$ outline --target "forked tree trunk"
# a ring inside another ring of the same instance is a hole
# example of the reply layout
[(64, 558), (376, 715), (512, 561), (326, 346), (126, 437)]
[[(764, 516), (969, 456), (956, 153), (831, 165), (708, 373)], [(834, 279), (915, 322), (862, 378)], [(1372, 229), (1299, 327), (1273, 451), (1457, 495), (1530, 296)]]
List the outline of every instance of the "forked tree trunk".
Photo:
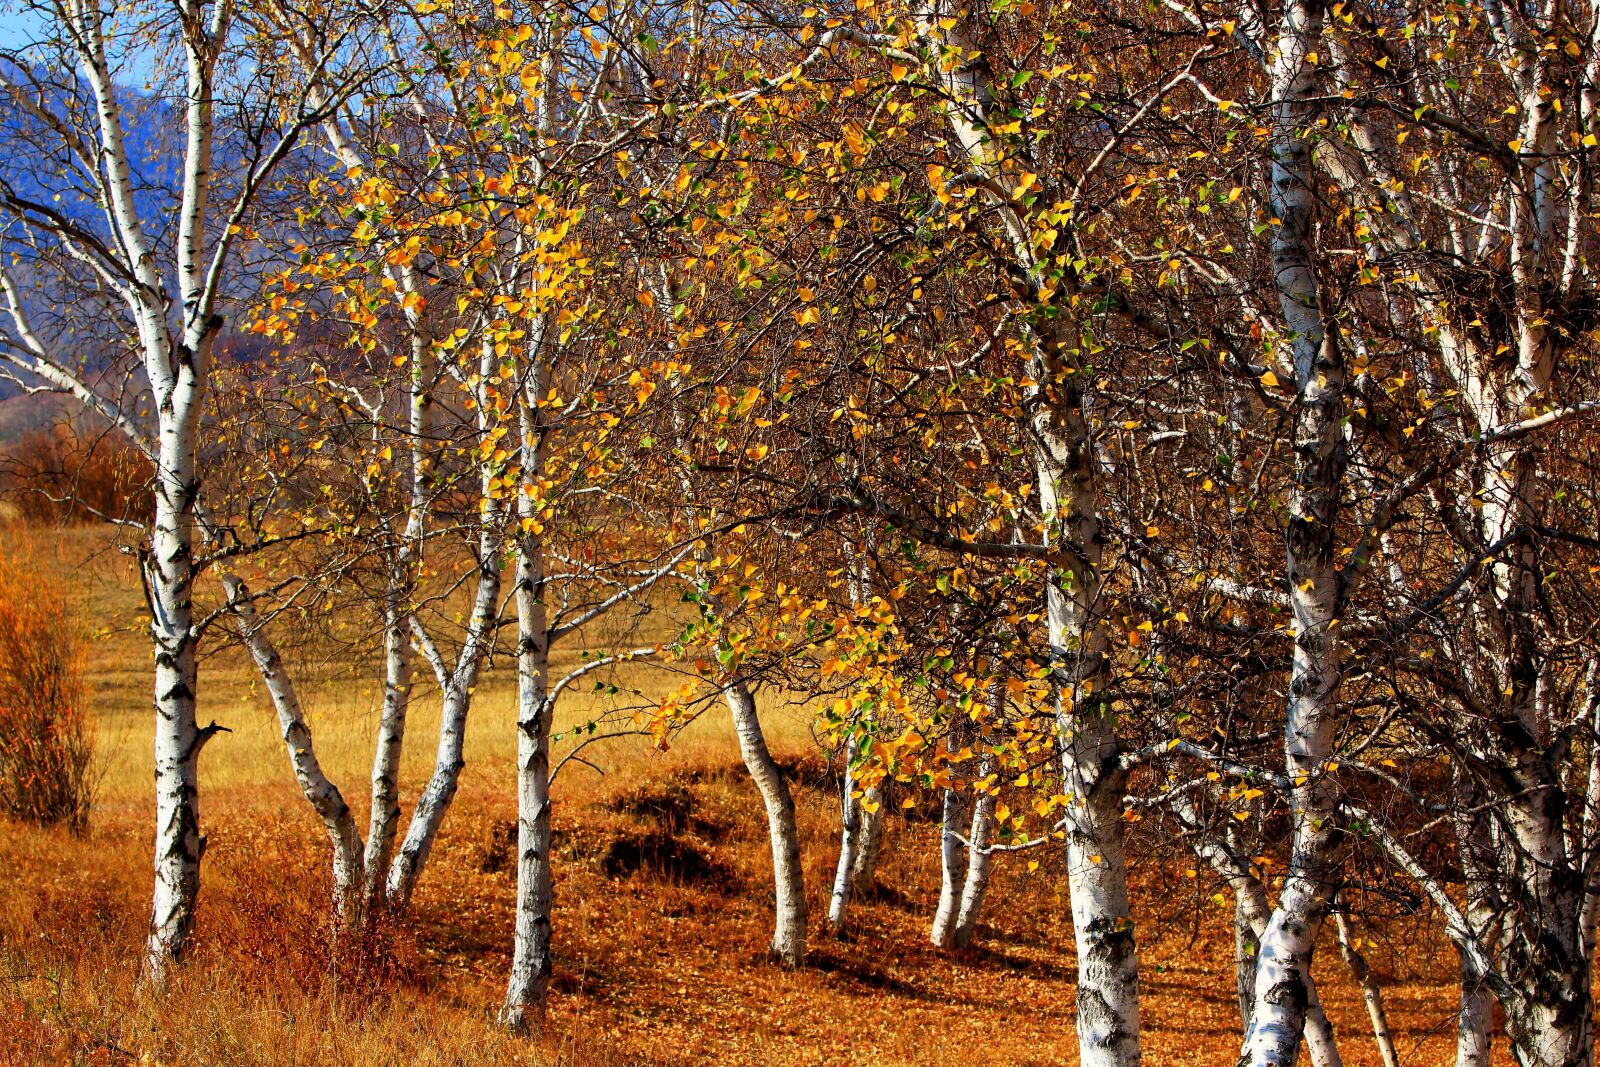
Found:
[[(1244, 857), (1248, 854), (1238, 836), (1231, 831), (1220, 837), (1206, 834), (1193, 803), (1181, 797), (1175, 801), (1174, 812), (1197, 835), (1196, 852), (1229, 886), (1235, 897), (1235, 962), (1242, 1032), (1250, 1033), (1254, 1010), (1256, 973), (1254, 955), (1272, 916), (1265, 888)], [(1305, 1040), (1313, 1067), (1340, 1067), (1342, 1061), (1331, 1022), (1327, 1019), (1314, 978), (1308, 974), (1306, 978), (1307, 994)]]
[(831, 894), (828, 920), (831, 932), (836, 936), (842, 935), (845, 929), (847, 908), (854, 895), (870, 886), (871, 872), (875, 867), (875, 855), (869, 867), (865, 857), (867, 852), (878, 847), (871, 839), (875, 832), (881, 843), (882, 812), (881, 789), (875, 786), (856, 796), (857, 788), (854, 766), (857, 756), (857, 743), (853, 735), (848, 743), (841, 793), (841, 846)]
[[(993, 794), (984, 793), (973, 800), (966, 869), (952, 937), (955, 948), (968, 948), (975, 940), (978, 921), (989, 883), (993, 856), (989, 850), (994, 834), (997, 799)], [(994, 761), (991, 755), (982, 761), (978, 773), (980, 779), (994, 772)]]
[[(459, 785), (460, 775), (465, 766), (464, 751), (466, 725), (482, 665), (494, 643), (499, 625), (505, 509), (495, 489), (500, 472), (490, 460), (479, 467), (478, 579), (464, 639), (453, 667), (448, 667), (419, 622), (412, 623), (433, 661), (441, 686), (441, 723), (434, 770), (417, 802), (400, 849), (386, 873), (385, 899), (388, 906), (402, 910), (407, 907)], [(477, 402), (480, 434), (494, 430), (491, 396), (485, 391), (498, 363), (492, 342), (486, 339), (480, 347)], [(420, 505), (415, 505), (407, 542), (420, 546), (423, 528)], [(419, 462), (415, 474), (414, 500), (422, 499), (425, 464)], [(426, 426), (426, 419), (414, 415), (412, 424)], [(409, 686), (409, 670), (403, 672)], [(377, 792), (377, 769), (373, 789)]]
[(967, 849), (958, 836), (967, 831), (972, 812), (971, 800), (967, 793), (957, 788), (945, 788), (943, 795), (943, 809), (940, 838), (941, 890), (930, 933), (930, 941), (942, 950), (955, 946), (955, 933), (967, 867)]
[(807, 911), (795, 808), (790, 788), (767, 745), (752, 692), (741, 681), (724, 691), (744, 762), (762, 800), (766, 815), (774, 873), (775, 903), (775, 926), (770, 948), (774, 958), (789, 967), (803, 963), (807, 949)]

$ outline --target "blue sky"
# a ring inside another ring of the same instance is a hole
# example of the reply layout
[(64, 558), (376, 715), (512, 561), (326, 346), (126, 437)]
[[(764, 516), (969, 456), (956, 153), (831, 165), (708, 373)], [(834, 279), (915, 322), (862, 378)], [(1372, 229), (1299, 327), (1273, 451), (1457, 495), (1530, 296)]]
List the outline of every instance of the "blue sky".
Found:
[(18, 4), (10, 2), (0, 2), (0, 48), (11, 49), (24, 46), (36, 36), (39, 24), (39, 15), (31, 11), (17, 11)]
[[(39, 38), (45, 16), (37, 10), (30, 10), (16, 0), (0, 0), (0, 50), (22, 49)], [(134, 77), (130, 79), (125, 71), (123, 81), (137, 80), (142, 82), (149, 69), (149, 59), (142, 55), (137, 57), (131, 67)]]

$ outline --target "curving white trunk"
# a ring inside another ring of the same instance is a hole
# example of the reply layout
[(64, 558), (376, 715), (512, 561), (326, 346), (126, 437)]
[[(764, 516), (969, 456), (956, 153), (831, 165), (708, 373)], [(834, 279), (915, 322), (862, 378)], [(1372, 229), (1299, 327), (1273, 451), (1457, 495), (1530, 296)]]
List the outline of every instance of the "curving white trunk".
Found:
[(774, 958), (788, 966), (796, 966), (803, 962), (807, 951), (807, 910), (795, 807), (789, 786), (767, 745), (752, 693), (742, 682), (729, 686), (724, 693), (744, 761), (763, 803), (767, 820), (774, 875), (775, 900), (775, 926), (770, 948)]
[(1350, 938), (1348, 924), (1342, 912), (1335, 912), (1334, 916), (1341, 953), (1362, 992), (1373, 1034), (1384, 1067), (1399, 1067), (1399, 1058), (1387, 1019), (1380, 988), (1364, 957)]
[(326, 776), (316, 755), (311, 734), (299, 696), (274, 644), (268, 637), (244, 583), (237, 576), (225, 571), (221, 577), (232, 613), (239, 620), (241, 636), (259, 672), (276, 712), (281, 736), (301, 791), (323, 823), (333, 851), (333, 893), (335, 914), (343, 925), (357, 925), (365, 914), (366, 897), (363, 892), (363, 854), (360, 834), (352, 811), (335, 784)]

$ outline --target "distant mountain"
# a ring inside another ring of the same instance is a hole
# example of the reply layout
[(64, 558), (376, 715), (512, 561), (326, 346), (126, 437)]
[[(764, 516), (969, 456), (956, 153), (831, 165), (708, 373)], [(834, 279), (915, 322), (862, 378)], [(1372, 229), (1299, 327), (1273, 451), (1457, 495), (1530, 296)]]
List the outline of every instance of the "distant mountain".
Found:
[[(102, 239), (111, 236), (89, 176), (65, 149), (64, 139), (25, 106), (0, 106), (0, 178), (19, 198), (59, 210)], [(181, 119), (165, 100), (131, 89), (121, 88), (124, 136), (135, 189), (135, 200), (142, 216), (165, 226), (173, 220), (181, 183), (180, 161), (183, 131)], [(86, 85), (42, 72), (25, 70), (0, 60), (0, 74), (62, 125), (86, 134), (93, 144), (93, 99)], [(159, 242), (165, 234), (151, 234)]]

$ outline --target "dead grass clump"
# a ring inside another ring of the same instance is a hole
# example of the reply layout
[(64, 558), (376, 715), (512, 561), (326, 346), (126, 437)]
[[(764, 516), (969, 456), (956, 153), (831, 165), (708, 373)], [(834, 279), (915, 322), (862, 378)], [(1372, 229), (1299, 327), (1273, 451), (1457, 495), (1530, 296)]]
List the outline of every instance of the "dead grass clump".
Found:
[(416, 982), (424, 971), (413, 931), (403, 919), (381, 911), (357, 929), (346, 928), (334, 915), (330, 877), (313, 851), (281, 844), (296, 839), (291, 833), (267, 834), (255, 843), (243, 867), (209, 899), (203, 897), (201, 951), (215, 954), (215, 963), (240, 976), (248, 984), (294, 988), (307, 996), (347, 990), (365, 997), (378, 996)]
[(688, 829), (696, 807), (695, 798), (685, 783), (676, 779), (660, 783), (644, 782), (614, 796), (607, 805), (610, 811), (649, 820), (666, 832), (676, 834)]
[(474, 848), (475, 867), (479, 872), (489, 874), (510, 871), (516, 854), (518, 829), (516, 819), (489, 819), (481, 822), (479, 836)]
[(693, 842), (658, 829), (640, 833), (625, 833), (610, 841), (600, 859), (601, 870), (609, 877), (621, 878), (640, 873), (658, 879), (681, 883), (728, 885), (732, 880), (732, 874), (708, 853)]
[[(797, 756), (778, 756), (776, 760), (785, 777), (792, 785), (811, 790), (825, 790), (837, 793), (842, 788), (843, 780), (842, 768), (819, 755), (808, 754)], [(737, 766), (740, 772), (746, 773), (742, 763)]]
[(35, 572), (24, 571), (15, 557), (0, 559), (0, 811), (31, 822), (64, 825), (79, 831), (87, 824), (91, 801), (90, 765), (93, 751), (92, 734), (85, 708), (84, 665), (76, 627), (67, 610), (64, 591)]

